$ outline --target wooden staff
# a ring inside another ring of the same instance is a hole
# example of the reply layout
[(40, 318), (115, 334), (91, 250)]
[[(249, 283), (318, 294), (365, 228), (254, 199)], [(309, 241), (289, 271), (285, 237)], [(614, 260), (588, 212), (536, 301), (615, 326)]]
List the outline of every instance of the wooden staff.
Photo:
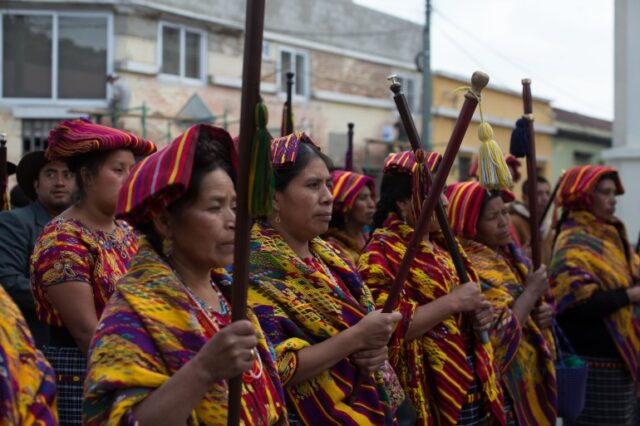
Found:
[(7, 167), (7, 151), (6, 144), (7, 142), (5, 133), (1, 133), (0, 136), (0, 196), (0, 211), (4, 209), (7, 201), (8, 174)]
[(293, 123), (292, 98), (292, 88), (294, 83), (294, 79), (295, 73), (290, 71), (286, 73), (287, 82), (286, 83), (287, 87), (285, 107), (284, 116), (283, 118), (284, 124), (282, 127), (281, 137), (282, 136), (288, 135), (294, 132)]
[(345, 156), (345, 170), (349, 171), (353, 171), (353, 149), (354, 123), (349, 122), (348, 125), (348, 141), (347, 150)]
[[(251, 152), (252, 145), (256, 128), (256, 106), (259, 100), (261, 65), (265, 7), (265, 0), (247, 0), (246, 12), (241, 105), (237, 182), (237, 195), (232, 297), (232, 321), (238, 321), (246, 318), (249, 265), (249, 254), (250, 232), (252, 223), (249, 211), (249, 183)], [(242, 380), (240, 375), (229, 380), (228, 426), (239, 426), (241, 407)]]
[(482, 89), (488, 84), (489, 76), (483, 72), (475, 71), (471, 80), (471, 87), (465, 95), (465, 99), (436, 175), (431, 184), (429, 192), (424, 200), (419, 219), (410, 242), (400, 265), (383, 309), (385, 313), (392, 312), (396, 306), (404, 283), (407, 279), (410, 267), (417, 253), (418, 248), (426, 232), (427, 226), (437, 204), (456, 156), (480, 98)]
[(553, 203), (557, 195), (557, 193), (565, 171), (563, 170), (555, 185), (550, 198), (545, 207), (539, 219), (539, 224), (540, 228), (543, 225), (545, 218)]
[(522, 84), (523, 88), (522, 95), (524, 110), (524, 114), (523, 118), (528, 121), (528, 142), (526, 158), (529, 201), (529, 212), (530, 218), (529, 222), (531, 237), (531, 253), (533, 268), (534, 272), (540, 267), (541, 263), (540, 230), (539, 219), (537, 207), (537, 179), (536, 156), (535, 142), (534, 121), (530, 79), (522, 79)]
[[(469, 282), (469, 276), (456, 240), (452, 230), (445, 210), (438, 195), (435, 211), (437, 218), (458, 276), (461, 283), (465, 283)], [(408, 103), (396, 76), (395, 75), (388, 77), (392, 83), (390, 88), (394, 95), (394, 100), (412, 148), (415, 154), (422, 149), (419, 135), (412, 117)], [(430, 189), (433, 183), (433, 177), (427, 164), (425, 170), (425, 177)], [(482, 342), (487, 344), (489, 341), (488, 333), (482, 330), (479, 334)]]

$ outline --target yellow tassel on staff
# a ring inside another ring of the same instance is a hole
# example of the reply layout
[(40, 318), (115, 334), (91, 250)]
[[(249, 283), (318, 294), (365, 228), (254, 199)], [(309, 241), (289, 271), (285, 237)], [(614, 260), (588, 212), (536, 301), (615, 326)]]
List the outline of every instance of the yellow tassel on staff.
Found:
[(482, 186), (490, 190), (499, 189), (506, 189), (512, 187), (512, 177), (505, 161), (503, 153), (498, 144), (494, 139), (494, 135), (492, 127), (486, 121), (482, 120), (478, 130), (478, 135), (481, 142), (479, 153), (479, 181)]

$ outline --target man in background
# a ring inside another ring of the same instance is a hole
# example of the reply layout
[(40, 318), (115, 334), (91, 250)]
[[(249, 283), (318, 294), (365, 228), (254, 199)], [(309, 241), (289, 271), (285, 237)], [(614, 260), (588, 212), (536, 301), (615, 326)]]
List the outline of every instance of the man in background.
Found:
[(18, 164), (16, 174), (18, 184), (27, 197), (33, 201), (28, 206), (0, 213), (0, 283), (13, 299), (23, 313), (33, 335), (37, 348), (48, 343), (49, 330), (47, 326), (36, 318), (34, 301), (31, 294), (29, 278), (30, 258), (35, 244), (43, 228), (51, 219), (64, 211), (72, 204), (76, 189), (74, 176), (64, 161), (47, 161), (43, 151), (35, 151), (25, 155)]

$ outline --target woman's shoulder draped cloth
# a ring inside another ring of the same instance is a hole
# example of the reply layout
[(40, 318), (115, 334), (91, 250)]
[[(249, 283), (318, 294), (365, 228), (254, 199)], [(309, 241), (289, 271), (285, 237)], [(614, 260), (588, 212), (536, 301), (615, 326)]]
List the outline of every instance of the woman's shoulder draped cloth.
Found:
[(96, 313), (99, 318), (105, 305), (115, 290), (116, 282), (126, 271), (130, 260), (137, 250), (138, 235), (129, 224), (120, 220), (116, 221), (116, 227), (112, 232), (93, 231), (77, 220), (64, 218), (59, 216), (45, 226), (35, 246), (31, 259), (30, 271), (31, 287), (36, 307), (36, 313), (41, 321), (54, 326), (64, 326), (59, 314), (46, 295), (47, 287), (71, 281), (84, 282), (92, 288)]
[[(638, 258), (629, 246), (624, 225), (617, 219), (610, 221), (602, 221), (586, 210), (571, 210), (563, 223), (554, 247), (554, 253), (550, 267), (551, 289), (557, 305), (557, 311), (561, 313), (588, 299), (597, 291), (603, 291), (629, 287), (640, 277)], [(635, 381), (639, 381), (640, 341), (640, 323), (632, 305), (628, 305), (603, 318), (612, 339)]]
[(494, 322), (490, 334), (497, 362), (500, 366), (503, 386), (511, 398), (519, 424), (551, 425), (555, 423), (556, 413), (556, 383), (553, 339), (550, 333), (542, 332), (530, 315), (522, 325), (512, 310), (515, 300), (524, 292), (524, 283), (530, 267), (528, 259), (524, 258), (514, 245), (505, 246), (498, 252), (475, 240), (463, 239), (462, 244), (479, 277), (483, 292), (493, 305)]
[(83, 282), (89, 285), (93, 291), (93, 300), (97, 316), (101, 315), (105, 305), (115, 290), (116, 282), (127, 271), (127, 267), (138, 246), (138, 235), (129, 224), (121, 220), (116, 221), (116, 227), (112, 232), (93, 231), (77, 220), (58, 217), (47, 224), (42, 231), (31, 256), (31, 289), (35, 301), (37, 318), (48, 324), (61, 327), (64, 325), (56, 308), (52, 305), (47, 296), (47, 287), (71, 281)]
[(0, 425), (27, 425), (52, 426), (58, 424), (55, 393), (56, 389), (54, 372), (42, 353), (35, 348), (35, 344), (22, 314), (6, 291), (0, 285), (0, 354)]
[(336, 228), (331, 228), (323, 235), (323, 239), (330, 243), (335, 250), (345, 259), (351, 262), (354, 266), (356, 265), (361, 252), (364, 247), (357, 241), (347, 234), (347, 233)]
[[(188, 294), (176, 275), (144, 239), (127, 273), (119, 282), (117, 291), (109, 302), (93, 338), (85, 387), (84, 420), (86, 425), (117, 424), (136, 424), (131, 412), (135, 405), (147, 397), (194, 357), (211, 337), (199, 319), (197, 311)], [(282, 390), (273, 361), (272, 350), (261, 332), (255, 316), (248, 312), (248, 317), (258, 329), (258, 350), (264, 369), (260, 379), (243, 383), (241, 421), (247, 425), (263, 425), (286, 424), (286, 412)], [(227, 422), (228, 393), (226, 381), (222, 380), (213, 385), (191, 413), (188, 424), (201, 425), (221, 425)], [(214, 275), (214, 281), (229, 283), (230, 277), (223, 275)]]
[[(485, 409), (497, 423), (504, 424), (505, 420), (502, 404), (502, 395), (493, 362), (493, 352), (490, 343), (482, 344), (480, 340), (469, 336), (470, 328), (461, 314), (453, 315), (434, 327), (418, 339), (408, 340), (404, 338), (416, 309), (450, 293), (459, 283), (454, 266), (448, 253), (435, 243), (433, 251), (427, 244), (422, 243), (412, 265), (400, 299), (399, 311), (404, 315), (390, 342), (390, 360), (396, 371), (405, 390), (417, 411), (419, 424), (457, 425), (461, 408), (467, 401), (467, 392), (473, 379), (473, 374), (467, 362), (465, 340), (472, 339), (476, 373), (482, 385), (482, 398), (485, 403)], [(414, 230), (394, 214), (390, 214), (382, 228), (376, 229), (359, 260), (359, 271), (366, 285), (371, 289), (377, 307), (383, 306), (387, 299), (388, 293)], [(465, 256), (471, 280), (476, 280), (475, 274)]]
[(348, 404), (346, 400), (352, 390), (356, 375), (356, 366), (348, 359), (344, 359), (315, 377), (301, 384), (286, 386), (295, 374), (297, 367), (297, 351), (321, 342), (356, 324), (373, 308), (371, 295), (351, 266), (337, 254), (328, 243), (317, 237), (310, 242), (310, 250), (328, 270), (322, 271), (313, 268), (296, 255), (274, 229), (265, 224), (257, 224), (253, 227), (251, 246), (249, 303), (257, 315), (265, 333), (275, 348), (278, 371), (286, 392), (288, 408), (304, 424), (343, 425), (365, 425), (384, 424), (388, 409), (388, 398), (381, 379), (377, 374), (367, 378), (358, 390), (353, 404)]

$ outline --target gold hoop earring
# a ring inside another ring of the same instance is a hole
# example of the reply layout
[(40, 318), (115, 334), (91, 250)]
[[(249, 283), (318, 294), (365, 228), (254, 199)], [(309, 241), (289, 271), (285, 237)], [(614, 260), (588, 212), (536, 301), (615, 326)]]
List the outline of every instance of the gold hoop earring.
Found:
[(275, 223), (279, 224), (281, 223), (281, 219), (279, 213), (280, 212), (276, 212), (275, 221)]
[(166, 258), (170, 258), (173, 252), (173, 241), (169, 238), (165, 238), (162, 242), (162, 251), (164, 255)]

